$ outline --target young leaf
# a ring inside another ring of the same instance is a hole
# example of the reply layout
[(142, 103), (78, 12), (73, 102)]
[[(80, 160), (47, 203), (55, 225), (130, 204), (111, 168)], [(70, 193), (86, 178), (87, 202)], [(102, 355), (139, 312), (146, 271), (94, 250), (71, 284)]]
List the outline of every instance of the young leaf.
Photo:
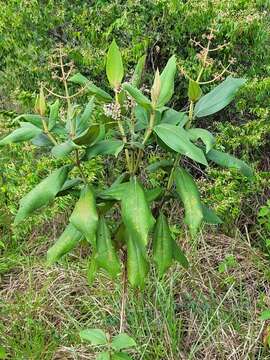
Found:
[(124, 71), (121, 54), (115, 40), (113, 40), (109, 48), (107, 55), (106, 68), (106, 72), (108, 80), (110, 84), (113, 89), (118, 89), (121, 84), (124, 75)]
[(189, 263), (185, 255), (182, 250), (178, 245), (174, 239), (172, 243), (173, 249), (173, 258), (181, 265), (186, 269), (190, 268), (189, 267)]
[(87, 129), (88, 129), (91, 124), (91, 118), (94, 107), (94, 97), (92, 97), (86, 106), (84, 111), (80, 117), (76, 120), (76, 134), (77, 136), (81, 134)]
[(155, 228), (153, 239), (153, 257), (158, 269), (158, 275), (160, 279), (171, 265), (173, 257), (173, 239), (172, 239), (168, 223), (166, 218), (161, 211), (156, 223)]
[(181, 199), (184, 205), (185, 211), (185, 221), (189, 228), (192, 237), (196, 235), (202, 222), (203, 218), (203, 212), (202, 205), (200, 199), (200, 195), (196, 184), (190, 174), (182, 168), (179, 167), (175, 170), (174, 175), (177, 192)]
[(96, 143), (87, 149), (84, 158), (89, 160), (90, 159), (98, 155), (113, 155), (117, 157), (124, 147), (124, 143), (122, 141), (118, 140), (103, 140), (101, 141)]
[(87, 341), (91, 343), (91, 345), (106, 345), (108, 342), (107, 336), (106, 336), (105, 332), (100, 329), (87, 329), (86, 330), (82, 330), (79, 334), (81, 339)]
[(97, 232), (97, 263), (99, 267), (104, 269), (113, 279), (120, 273), (121, 269), (120, 263), (114, 247), (112, 243), (110, 232), (106, 223), (104, 217), (101, 217), (99, 221)]
[(111, 359), (114, 360), (132, 360), (130, 356), (127, 353), (123, 352), (119, 352), (112, 354), (112, 355)]
[(151, 90), (151, 97), (152, 103), (155, 106), (158, 100), (161, 90), (161, 83), (159, 71), (157, 68), (155, 75), (154, 81)]
[(70, 81), (76, 84), (81, 85), (86, 87), (88, 92), (91, 94), (95, 95), (96, 98), (101, 101), (106, 102), (110, 102), (113, 100), (112, 99), (111, 95), (106, 92), (89, 81), (86, 77), (79, 73), (77, 73), (69, 78), (68, 81)]
[(185, 112), (180, 112), (170, 108), (168, 108), (168, 109), (164, 111), (161, 119), (160, 124), (165, 124), (163, 123), (174, 125), (179, 125), (182, 129), (188, 121), (188, 117)]
[(59, 118), (59, 111), (60, 103), (58, 99), (53, 103), (54, 104), (49, 105), (50, 111), (49, 115), (48, 128), (49, 131), (53, 129), (57, 122)]
[(46, 107), (46, 102), (43, 89), (43, 86), (40, 87), (40, 92), (36, 99), (35, 108), (35, 110), (39, 115), (44, 116), (46, 112), (47, 106)]
[(52, 247), (51, 246), (47, 252), (47, 261), (48, 265), (52, 265), (53, 264), (70, 251), (78, 244), (81, 239), (82, 241), (83, 235), (71, 224), (69, 224), (61, 235)]
[(214, 211), (203, 204), (202, 203), (203, 215), (203, 219), (205, 223), (215, 225), (221, 224), (223, 223), (221, 219), (218, 217)]
[(174, 92), (174, 79), (176, 71), (176, 57), (172, 56), (168, 61), (165, 67), (160, 76), (161, 88), (161, 89), (157, 103), (157, 107), (162, 107), (167, 103), (168, 103), (172, 96)]
[(185, 155), (193, 160), (207, 166), (207, 161), (204, 154), (202, 150), (197, 147), (189, 140), (189, 136), (186, 130), (183, 129), (178, 126), (167, 124), (161, 124), (154, 127), (154, 130), (158, 137), (169, 147), (175, 151), (184, 155)]
[(21, 128), (19, 128), (15, 130), (10, 134), (0, 140), (0, 146), (8, 145), (8, 144), (26, 141), (31, 139), (42, 133), (42, 130), (34, 125), (30, 123), (21, 123)]
[(96, 236), (95, 234), (97, 229), (98, 223), (98, 216), (96, 208), (96, 203), (94, 194), (90, 186), (86, 185), (81, 191), (80, 198), (76, 204), (74, 209), (70, 217), (70, 222), (84, 235), (88, 242), (92, 244), (95, 248), (96, 244)]
[(228, 105), (233, 99), (238, 90), (246, 81), (245, 79), (228, 77), (227, 79), (220, 84), (207, 94), (202, 97), (196, 104), (194, 110), (194, 115), (197, 117), (202, 117), (210, 115), (215, 113), (219, 111)]
[(138, 88), (140, 86), (142, 75), (144, 68), (146, 59), (146, 55), (143, 55), (139, 60), (137, 64), (132, 77), (132, 82), (131, 80), (132, 85)]
[(190, 137), (191, 141), (196, 141), (200, 138), (205, 145), (206, 147), (206, 153), (208, 153), (213, 147), (215, 143), (215, 139), (213, 135), (208, 131), (204, 129), (198, 128), (191, 128), (193, 129), (188, 129), (187, 131)]
[(103, 353), (99, 353), (96, 358), (96, 360), (108, 360), (112, 359), (110, 357), (110, 353), (108, 352), (101, 352)]
[(202, 93), (202, 92), (198, 83), (195, 81), (191, 79), (190, 81), (189, 79), (188, 96), (190, 101), (195, 102), (201, 97)]
[(143, 245), (146, 245), (148, 240), (148, 234), (155, 222), (146, 199), (144, 191), (137, 178), (134, 176), (126, 187), (124, 195), (121, 200), (122, 216), (123, 222), (129, 235), (130, 235)]
[(114, 350), (118, 351), (136, 346), (136, 343), (133, 338), (124, 333), (120, 333), (114, 337), (111, 343), (112, 347)]
[(39, 183), (36, 187), (20, 200), (20, 205), (19, 209), (15, 218), (14, 225), (16, 225), (27, 217), (31, 214), (36, 210), (48, 204), (52, 200), (53, 200), (62, 187), (67, 177), (70, 168), (69, 164), (54, 171), (46, 178)]
[(212, 161), (218, 165), (225, 168), (235, 169), (240, 171), (243, 175), (249, 178), (253, 177), (253, 172), (251, 168), (243, 161), (239, 159), (238, 159), (231, 155), (214, 149), (212, 149), (206, 154), (208, 159)]
[(262, 312), (260, 316), (260, 320), (262, 321), (265, 321), (270, 320), (270, 310), (266, 310), (262, 311)]
[(128, 92), (131, 97), (135, 100), (137, 104), (141, 105), (143, 108), (150, 109), (152, 108), (151, 102), (140, 90), (133, 86), (127, 83), (124, 83), (123, 85), (123, 89)]
[(64, 157), (70, 154), (74, 149), (78, 148), (78, 147), (73, 141), (69, 140), (66, 141), (66, 142), (59, 144), (55, 145), (51, 150), (52, 155), (56, 158), (59, 159)]

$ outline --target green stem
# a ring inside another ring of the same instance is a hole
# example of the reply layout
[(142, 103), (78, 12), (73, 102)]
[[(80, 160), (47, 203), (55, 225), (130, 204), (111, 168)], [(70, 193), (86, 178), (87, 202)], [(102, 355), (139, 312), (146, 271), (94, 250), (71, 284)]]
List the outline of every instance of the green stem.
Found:
[(75, 149), (76, 164), (80, 173), (81, 176), (85, 184), (87, 184), (87, 179), (85, 175), (81, 166), (79, 155), (79, 153), (78, 149)]
[(58, 144), (56, 140), (52, 134), (50, 132), (47, 125), (46, 120), (42, 118), (42, 121), (44, 132), (49, 138), (55, 146), (56, 145)]

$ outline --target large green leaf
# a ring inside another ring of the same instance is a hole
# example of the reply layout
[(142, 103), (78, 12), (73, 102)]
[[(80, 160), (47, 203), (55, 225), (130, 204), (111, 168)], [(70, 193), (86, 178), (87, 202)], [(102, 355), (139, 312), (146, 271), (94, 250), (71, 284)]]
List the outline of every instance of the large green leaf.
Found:
[(165, 67), (160, 76), (161, 88), (159, 96), (157, 103), (157, 107), (163, 107), (171, 98), (174, 92), (174, 79), (176, 71), (176, 57), (173, 55), (168, 61)]
[(82, 241), (83, 235), (71, 224), (69, 224), (61, 235), (52, 247), (50, 247), (47, 253), (47, 262), (50, 266), (51, 265), (57, 261), (64, 255), (66, 254), (74, 248), (78, 244), (81, 239)]
[(88, 329), (80, 331), (80, 338), (91, 343), (91, 345), (104, 345), (108, 343), (108, 340), (106, 335), (104, 331), (100, 329)]
[(92, 145), (96, 142), (98, 141), (100, 135), (101, 127), (99, 124), (93, 124), (87, 129), (77, 137), (73, 139), (73, 142), (78, 145), (87, 145), (91, 146)]
[(77, 73), (69, 78), (69, 82), (70, 81), (76, 84), (81, 85), (86, 87), (88, 92), (91, 94), (95, 95), (98, 100), (105, 102), (110, 102), (113, 100), (112, 99), (111, 95), (106, 92), (89, 81), (86, 77), (79, 73)]
[(111, 359), (112, 360), (132, 360), (132, 359), (127, 353), (123, 352), (115, 352), (117, 353), (113, 353)]
[(96, 143), (87, 149), (85, 155), (85, 159), (90, 159), (98, 155), (114, 155), (116, 158), (118, 155), (122, 150), (124, 146), (123, 142), (119, 140), (103, 140)]
[(195, 182), (191, 176), (187, 171), (182, 168), (178, 167), (174, 173), (174, 177), (176, 185), (176, 190), (182, 201), (184, 205), (185, 211), (185, 221), (189, 228), (191, 235), (194, 236), (196, 235), (199, 229), (203, 219), (203, 211), (199, 191)]
[(222, 224), (222, 220), (218, 217), (214, 211), (206, 206), (207, 205), (202, 204), (203, 214), (203, 219), (205, 223), (215, 225)]
[(36, 210), (46, 205), (55, 198), (57, 194), (61, 189), (63, 185), (66, 180), (70, 168), (69, 164), (54, 171), (46, 178), (39, 183), (36, 187), (20, 200), (20, 206), (17, 214), (15, 218), (14, 224), (17, 224), (23, 220), (31, 214)]
[(48, 128), (49, 131), (53, 129), (59, 119), (59, 113), (60, 103), (58, 99), (53, 103), (54, 104), (49, 105), (50, 111), (49, 115)]
[(136, 343), (133, 338), (124, 333), (121, 333), (113, 337), (113, 339), (111, 343), (113, 349), (117, 351), (118, 351), (136, 346)]
[(204, 144), (205, 144), (207, 153), (212, 149), (215, 143), (215, 139), (213, 135), (208, 131), (204, 129), (198, 128), (191, 128), (193, 129), (188, 129), (187, 131), (190, 137), (191, 141), (196, 141), (199, 139), (201, 139)]
[(78, 200), (72, 213), (70, 217), (70, 222), (84, 235), (88, 242), (92, 244), (95, 248), (96, 244), (96, 232), (98, 224), (98, 213), (97, 215), (95, 196), (90, 186), (86, 185), (81, 191), (80, 199)]
[(105, 220), (103, 216), (99, 220), (97, 232), (97, 262), (99, 267), (103, 269), (113, 278), (114, 278), (120, 273), (121, 269), (120, 263), (114, 247), (112, 242), (110, 232)]
[(163, 189), (161, 187), (157, 187), (152, 189), (147, 189), (145, 192), (145, 196), (148, 203), (150, 203), (160, 198), (163, 193)]
[(144, 191), (137, 178), (135, 177), (130, 180), (130, 181), (126, 187), (124, 195), (121, 200), (122, 216), (123, 222), (129, 235), (134, 239), (144, 245), (146, 245), (148, 240), (148, 234), (155, 222), (149, 207)]
[(46, 134), (42, 133), (39, 134), (31, 139), (31, 143), (36, 146), (41, 147), (46, 147), (50, 148), (54, 145), (50, 139)]
[(15, 130), (10, 134), (0, 140), (0, 146), (8, 145), (8, 144), (26, 141), (31, 139), (42, 133), (42, 130), (34, 125), (30, 123), (21, 123), (21, 127)]
[(110, 187), (109, 188), (98, 193), (98, 197), (105, 200), (121, 200), (125, 197), (127, 192), (129, 188), (129, 183), (125, 182), (124, 183), (116, 184), (117, 185), (114, 184)]
[(188, 121), (188, 117), (185, 112), (180, 112), (170, 108), (169, 108), (163, 112), (160, 124), (166, 123), (167, 124), (178, 125), (183, 128), (184, 126)]
[(56, 158), (62, 158), (68, 155), (75, 149), (79, 147), (73, 141), (69, 140), (66, 141), (66, 142), (59, 144), (55, 145), (51, 150), (52, 155)]
[(183, 129), (178, 126), (173, 125), (169, 124), (161, 124), (154, 127), (154, 130), (158, 137), (169, 147), (175, 151), (184, 155), (190, 158), (195, 161), (200, 163), (207, 166), (207, 161), (204, 154), (202, 150), (196, 146), (190, 141), (188, 133)]
[(136, 66), (132, 77), (132, 81), (131, 81), (133, 86), (138, 87), (140, 86), (142, 75), (144, 68), (146, 59), (146, 55), (143, 55), (138, 61), (137, 65)]
[(136, 117), (135, 132), (146, 129), (148, 127), (149, 119), (149, 111), (148, 111), (143, 107), (140, 105), (136, 105), (134, 109), (135, 119)]
[(155, 228), (153, 239), (153, 257), (155, 262), (157, 266), (158, 272), (160, 279), (171, 265), (173, 258), (173, 239), (172, 239), (168, 223), (166, 218), (161, 211), (156, 223)]
[(151, 102), (140, 90), (128, 83), (124, 83), (123, 85), (123, 89), (128, 92), (131, 97), (136, 101), (136, 103), (147, 109), (151, 109), (152, 105), (151, 106)]
[(109, 48), (107, 55), (106, 68), (106, 72), (108, 80), (112, 88), (117, 89), (121, 84), (124, 75), (124, 71), (121, 53), (120, 52), (115, 40), (113, 40)]
[(251, 168), (243, 161), (239, 159), (238, 159), (231, 155), (214, 149), (212, 149), (206, 154), (207, 158), (215, 163), (220, 166), (226, 168), (235, 169), (241, 172), (244, 176), (249, 177), (249, 178), (253, 176), (253, 172)]
[(174, 239), (173, 242), (173, 256), (176, 261), (186, 269), (190, 268), (189, 267), (189, 263), (184, 253), (180, 247), (178, 245)]
[(194, 115), (197, 117), (202, 117), (210, 115), (215, 113), (219, 111), (228, 105), (233, 99), (238, 90), (246, 81), (245, 79), (228, 77), (227, 79), (220, 84), (207, 94), (202, 97), (196, 104), (194, 110)]
[(23, 114), (18, 116), (12, 121), (15, 123), (20, 120), (22, 119), (36, 126), (41, 129), (43, 129), (42, 117), (40, 115), (36, 114)]
[(107, 352), (102, 352), (97, 355), (96, 360), (111, 360), (110, 353), (106, 351)]
[(76, 120), (76, 134), (77, 136), (81, 134), (86, 130), (88, 129), (91, 124), (91, 117), (93, 112), (94, 106), (94, 97), (92, 97), (86, 106), (83, 112), (80, 117)]

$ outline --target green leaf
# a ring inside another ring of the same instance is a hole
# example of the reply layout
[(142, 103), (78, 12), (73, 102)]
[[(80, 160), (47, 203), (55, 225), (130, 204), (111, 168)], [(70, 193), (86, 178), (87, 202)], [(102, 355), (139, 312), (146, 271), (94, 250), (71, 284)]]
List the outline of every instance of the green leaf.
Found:
[(206, 153), (208, 153), (213, 147), (215, 143), (215, 139), (213, 135), (208, 131), (204, 129), (198, 128), (191, 128), (193, 129), (188, 129), (187, 131), (190, 137), (191, 141), (196, 141), (200, 138), (205, 145), (206, 147)]
[(98, 268), (97, 259), (96, 260), (96, 255), (97, 254), (93, 253), (91, 258), (89, 260), (87, 268), (87, 279), (89, 286), (93, 286), (92, 285), (95, 279)]
[(253, 172), (251, 168), (243, 161), (239, 159), (238, 159), (231, 155), (214, 149), (212, 149), (206, 154), (208, 159), (212, 161), (218, 165), (222, 167), (231, 169), (235, 169), (239, 171), (245, 176), (249, 178), (253, 177)]
[(109, 352), (101, 352), (103, 353), (99, 353), (96, 358), (96, 360), (110, 360), (110, 356)]
[(151, 172), (149, 173), (154, 172), (161, 168), (173, 167), (173, 160), (165, 160), (165, 159), (163, 160), (157, 161), (151, 164), (146, 167), (146, 171)]
[(223, 222), (216, 214), (214, 211), (203, 204), (202, 203), (203, 215), (203, 219), (205, 223), (215, 225), (222, 224)]
[(108, 342), (107, 336), (106, 336), (105, 332), (100, 329), (87, 329), (86, 330), (82, 330), (79, 334), (81, 339), (87, 341), (91, 343), (91, 345), (106, 345)]
[(161, 211), (156, 223), (155, 228), (153, 239), (153, 257), (156, 264), (158, 271), (158, 275), (160, 279), (171, 265), (173, 257), (173, 239), (172, 239), (168, 223), (166, 218)]
[(4, 347), (0, 346), (0, 359), (4, 359), (3, 360), (7, 359), (7, 355), (6, 351)]
[(124, 75), (124, 71), (121, 53), (120, 52), (115, 40), (113, 40), (109, 48), (107, 55), (106, 68), (106, 72), (108, 80), (110, 84), (113, 89), (118, 89), (121, 84)]
[(134, 71), (131, 82), (133, 86), (138, 87), (139, 87), (141, 82), (143, 70), (144, 70), (146, 58), (146, 55), (144, 55), (139, 59)]
[(90, 159), (98, 155), (113, 155), (117, 157), (124, 147), (124, 143), (122, 141), (118, 140), (103, 140), (101, 141), (96, 143), (87, 149), (85, 155), (85, 159)]
[(69, 140), (66, 141), (66, 142), (59, 144), (55, 145), (51, 150), (52, 155), (56, 158), (59, 159), (64, 157), (70, 154), (74, 149), (78, 148), (78, 147), (73, 141)]
[(101, 128), (99, 124), (94, 124), (87, 129), (77, 137), (73, 139), (73, 142), (77, 145), (90, 145), (88, 146), (94, 145), (94, 143), (98, 141), (100, 134)]
[(190, 101), (195, 102), (201, 97), (202, 93), (202, 91), (198, 83), (195, 81), (191, 79), (189, 80), (188, 95)]
[(86, 106), (83, 113), (82, 114), (76, 121), (76, 134), (77, 136), (81, 134), (87, 130), (91, 124), (91, 117), (93, 112), (94, 106), (94, 97), (92, 97)]
[(104, 217), (101, 217), (99, 221), (97, 232), (97, 263), (99, 267), (103, 269), (113, 278), (114, 278), (120, 273), (121, 269), (120, 263), (114, 247), (112, 243), (110, 232), (106, 223)]
[(184, 155), (190, 158), (195, 161), (200, 163), (207, 166), (207, 161), (204, 154), (202, 150), (197, 147), (189, 140), (188, 132), (178, 126), (167, 124), (161, 124), (154, 127), (154, 130), (158, 137), (169, 147), (175, 151)]
[(30, 123), (21, 123), (21, 128), (19, 128), (15, 130), (10, 134), (0, 140), (0, 146), (8, 145), (8, 144), (26, 141), (31, 139), (42, 133), (42, 130), (34, 125)]
[(127, 265), (128, 279), (132, 287), (138, 287), (143, 289), (145, 282), (149, 269), (149, 265), (147, 260), (146, 249), (141, 240), (139, 240), (136, 234), (131, 231), (126, 229), (126, 234), (125, 238), (127, 243)]
[(174, 239), (172, 244), (173, 248), (173, 256), (176, 261), (186, 269), (190, 268), (189, 267), (189, 263), (185, 255), (182, 250), (178, 245)]
[(148, 203), (150, 203), (160, 198), (163, 193), (163, 189), (160, 187), (155, 187), (157, 188), (149, 189), (145, 190), (145, 196)]
[(67, 177), (70, 168), (69, 164), (54, 171), (46, 178), (39, 183), (36, 187), (20, 200), (20, 206), (17, 214), (15, 218), (14, 225), (16, 225), (42, 206), (46, 206), (49, 202), (53, 200), (62, 187)]
[(105, 200), (122, 200), (122, 198), (126, 196), (126, 193), (129, 187), (129, 183), (125, 182), (126, 183), (122, 183), (114, 185), (114, 184), (109, 188), (105, 190), (98, 193), (98, 197)]
[(95, 85), (84, 76), (82, 74), (78, 73), (70, 77), (68, 81), (70, 81), (76, 84), (81, 85), (86, 87), (88, 92), (91, 94), (95, 95), (96, 98), (101, 101), (106, 102), (111, 102), (112, 100), (112, 96), (100, 88)]
[(207, 94), (202, 97), (196, 104), (194, 110), (194, 115), (197, 117), (202, 117), (210, 115), (215, 113), (219, 111), (228, 105), (232, 101), (236, 94), (238, 90), (246, 81), (245, 79), (228, 77), (227, 79), (220, 84)]
[(149, 119), (149, 113), (145, 108), (140, 105), (136, 105), (134, 109), (135, 118), (136, 118), (135, 130), (136, 132), (139, 131), (146, 129), (148, 127)]
[(174, 175), (176, 186), (176, 190), (182, 201), (184, 205), (185, 211), (185, 221), (189, 228), (192, 237), (196, 235), (199, 229), (203, 219), (203, 211), (199, 192), (196, 184), (190, 174), (182, 168), (179, 167), (175, 170)]
[(60, 103), (58, 99), (53, 103), (54, 104), (49, 105), (50, 112), (49, 114), (48, 129), (49, 131), (53, 129), (59, 119), (59, 111)]
[(260, 316), (260, 320), (262, 321), (265, 321), (270, 320), (270, 310), (266, 310), (262, 311), (262, 312)]
[(113, 339), (111, 343), (113, 349), (117, 351), (118, 351), (136, 346), (136, 343), (133, 338), (124, 333), (121, 333), (113, 337)]
[(73, 189), (75, 187), (80, 184), (81, 184), (82, 180), (83, 179), (77, 178), (73, 178), (75, 179), (70, 179), (66, 180), (59, 192), (58, 191), (57, 196), (63, 196), (69, 194), (69, 190)]
[(23, 119), (27, 122), (31, 123), (32, 124), (41, 129), (43, 129), (42, 117), (40, 115), (36, 114), (23, 114), (21, 115), (20, 115), (13, 120), (13, 121), (15, 124), (18, 120)]
[(164, 111), (161, 119), (160, 124), (165, 124), (163, 123), (174, 125), (178, 125), (183, 128), (188, 121), (188, 117), (185, 112), (180, 112), (170, 108), (168, 108), (168, 109)]
[(95, 234), (97, 229), (98, 223), (98, 213), (97, 215), (95, 196), (90, 186), (86, 185), (81, 191), (80, 199), (78, 200), (72, 213), (70, 217), (70, 222), (84, 235), (88, 242), (92, 244), (95, 248), (96, 244), (96, 236)]
[(130, 356), (126, 353), (122, 352), (118, 352), (113, 354), (112, 355), (111, 359), (114, 360), (132, 360)]
[(123, 197), (121, 201), (122, 215), (123, 222), (129, 235), (135, 238), (139, 242), (144, 245), (146, 245), (148, 241), (148, 234), (155, 222), (146, 199), (144, 191), (137, 178), (133, 177), (125, 188), (125, 192)]
[(157, 107), (161, 107), (165, 105), (171, 98), (174, 92), (174, 79), (176, 71), (176, 57), (173, 55), (168, 61), (165, 67), (160, 76), (161, 85), (161, 89), (157, 104)]
[(43, 134), (45, 133), (41, 133), (31, 139), (32, 144), (39, 147), (46, 147), (50, 148), (54, 145), (47, 135)]
[(54, 244), (47, 252), (47, 264), (50, 265), (54, 264), (57, 261), (64, 255), (71, 251), (72, 249), (76, 247), (78, 243), (82, 240), (83, 236), (72, 224), (68, 224), (68, 225), (64, 231), (58, 239)]
[(137, 104), (141, 105), (143, 108), (150, 109), (152, 108), (151, 102), (140, 90), (128, 83), (124, 83), (123, 85), (123, 89), (128, 92), (131, 97), (135, 100)]

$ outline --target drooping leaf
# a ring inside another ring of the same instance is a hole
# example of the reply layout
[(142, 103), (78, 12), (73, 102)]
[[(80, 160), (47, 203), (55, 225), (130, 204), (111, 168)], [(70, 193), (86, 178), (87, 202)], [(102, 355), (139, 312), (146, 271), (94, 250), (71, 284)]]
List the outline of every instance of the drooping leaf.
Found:
[(152, 105), (151, 106), (151, 102), (140, 90), (128, 83), (124, 83), (123, 85), (123, 89), (127, 91), (132, 98), (136, 101), (136, 103), (147, 109), (151, 109)]
[(81, 85), (86, 87), (88, 92), (91, 94), (95, 95), (98, 100), (105, 102), (111, 102), (112, 100), (112, 96), (100, 88), (95, 85), (84, 76), (82, 74), (78, 73), (69, 78), (69, 82), (70, 81), (76, 84)]
[(15, 130), (11, 133), (2, 139), (0, 141), (0, 146), (8, 145), (8, 144), (26, 141), (31, 139), (42, 133), (42, 130), (34, 125), (30, 123), (20, 123), (21, 127)]
[(56, 158), (59, 159), (64, 157), (70, 154), (74, 149), (78, 148), (78, 147), (73, 141), (69, 140), (66, 141), (66, 142), (59, 144), (55, 145), (51, 150), (52, 155)]
[(53, 129), (59, 119), (59, 111), (60, 103), (58, 99), (53, 103), (54, 104), (49, 105), (50, 112), (49, 114), (48, 129), (49, 131)]
[(251, 168), (243, 161), (239, 159), (238, 159), (231, 155), (214, 149), (212, 149), (206, 154), (208, 159), (212, 161), (218, 165), (222, 167), (231, 169), (235, 169), (239, 171), (245, 176), (249, 178), (253, 177), (253, 172)]
[(97, 232), (97, 263), (99, 267), (103, 269), (113, 278), (114, 278), (120, 273), (121, 269), (120, 263), (114, 247), (112, 242), (110, 232), (105, 220), (103, 216), (99, 220)]
[(111, 344), (113, 349), (117, 351), (118, 351), (136, 346), (136, 343), (133, 338), (132, 338), (128, 335), (125, 333), (121, 333), (113, 337)]
[(80, 331), (80, 338), (91, 343), (91, 345), (104, 345), (108, 343), (108, 340), (106, 335), (104, 331), (100, 329), (88, 329)]
[(190, 268), (189, 267), (189, 263), (185, 255), (182, 250), (178, 245), (174, 239), (173, 242), (173, 256), (176, 261), (186, 269)]
[(161, 211), (156, 223), (155, 228), (153, 239), (153, 257), (157, 267), (158, 271), (159, 278), (161, 278), (170, 266), (171, 266), (173, 257), (173, 239), (172, 239), (168, 223), (166, 218)]
[(16, 225), (30, 215), (36, 210), (46, 205), (53, 200), (62, 187), (67, 177), (70, 168), (69, 164), (54, 171), (47, 177), (43, 180), (32, 190), (20, 200), (20, 205), (19, 209), (15, 218), (14, 224)]
[(47, 261), (48, 265), (51, 265), (58, 261), (61, 257), (69, 252), (74, 248), (76, 247), (79, 242), (83, 239), (83, 235), (71, 224), (68, 224), (68, 225), (64, 231), (58, 239), (54, 244), (47, 252)]
[(206, 147), (206, 153), (208, 153), (213, 147), (215, 143), (215, 139), (213, 135), (208, 131), (204, 129), (198, 128), (191, 128), (193, 129), (188, 129), (187, 131), (189, 134), (190, 138), (192, 141), (196, 141), (200, 138), (205, 145)]
[(198, 83), (195, 81), (191, 79), (189, 82), (188, 92), (188, 96), (190, 101), (195, 102), (201, 97), (202, 93), (201, 89)]
[(84, 235), (88, 242), (92, 244), (95, 248), (96, 244), (96, 232), (98, 224), (98, 216), (96, 208), (96, 203), (95, 196), (91, 187), (87, 185), (81, 190), (80, 200), (78, 200), (72, 213), (70, 217), (70, 222)]
[(103, 140), (96, 143), (87, 149), (85, 155), (85, 159), (90, 159), (98, 155), (114, 155), (116, 158), (118, 155), (122, 150), (124, 146), (123, 142), (119, 140)]
[(137, 178), (135, 177), (130, 180), (130, 181), (126, 187), (124, 195), (121, 200), (122, 215), (122, 219), (127, 231), (129, 235), (137, 239), (135, 240), (141, 243), (141, 244), (146, 245), (148, 240), (148, 234), (155, 222), (146, 199), (144, 191)]
[(150, 203), (160, 198), (163, 193), (163, 189), (160, 187), (155, 187), (157, 188), (149, 189), (145, 190), (145, 196), (148, 203)]
[(176, 71), (176, 57), (172, 56), (168, 61), (165, 67), (160, 76), (161, 85), (161, 89), (158, 100), (157, 105), (158, 108), (162, 107), (167, 103), (168, 103), (172, 96), (174, 92), (174, 79)]
[(202, 117), (210, 115), (215, 113), (219, 111), (228, 105), (232, 101), (236, 94), (238, 90), (246, 81), (245, 79), (229, 77), (207, 94), (202, 97), (196, 104), (194, 110), (194, 115), (197, 117)]
[(187, 171), (182, 168), (178, 167), (174, 173), (174, 177), (176, 186), (176, 190), (178, 194), (184, 205), (185, 211), (185, 222), (188, 226), (192, 237), (196, 235), (199, 229), (203, 219), (203, 211), (199, 191), (195, 182), (191, 176)]
[(206, 206), (207, 205), (202, 204), (203, 214), (203, 219), (205, 223), (215, 225), (221, 224), (223, 223), (221, 219), (218, 217), (214, 211)]
[(163, 123), (174, 125), (179, 125), (182, 129), (188, 121), (188, 117), (185, 112), (180, 112), (170, 108), (169, 108), (163, 112), (160, 124), (165, 124)]
[(142, 77), (142, 75), (144, 68), (146, 59), (146, 55), (143, 55), (138, 61), (137, 65), (136, 65), (132, 78), (132, 82), (131, 80), (132, 85), (138, 88), (140, 85)]
[(85, 132), (85, 130), (87, 130), (91, 124), (91, 118), (94, 107), (94, 97), (92, 97), (86, 106), (82, 114), (76, 121), (76, 135), (78, 136)]
[(169, 124), (161, 124), (154, 127), (154, 130), (158, 137), (169, 147), (175, 151), (184, 155), (190, 158), (195, 161), (200, 163), (207, 166), (207, 161), (204, 154), (202, 150), (194, 145), (189, 139), (188, 133), (183, 129), (178, 126), (173, 125)]
[(94, 124), (92, 125), (82, 133), (80, 135), (73, 139), (73, 142), (77, 145), (89, 145), (89, 146), (93, 145), (98, 141), (100, 134), (100, 125), (98, 124)]
[(121, 84), (124, 75), (124, 71), (121, 53), (115, 41), (116, 40), (113, 40), (109, 48), (107, 55), (106, 68), (106, 72), (108, 80), (112, 88), (117, 89), (118, 89)]

